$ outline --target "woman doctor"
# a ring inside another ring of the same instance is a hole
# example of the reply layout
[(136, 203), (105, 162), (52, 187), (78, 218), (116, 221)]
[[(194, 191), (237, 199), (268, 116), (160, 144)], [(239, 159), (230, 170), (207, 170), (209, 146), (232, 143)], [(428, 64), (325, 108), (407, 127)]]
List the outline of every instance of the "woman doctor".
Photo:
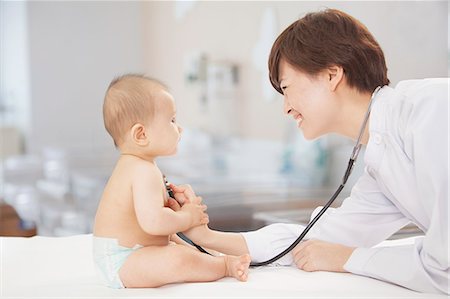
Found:
[[(350, 272), (394, 283), (420, 292), (449, 294), (448, 120), (448, 105), (449, 83), (448, 78), (403, 81), (390, 88), (383, 51), (366, 27), (348, 14), (334, 9), (329, 9), (308, 14), (285, 29), (274, 43), (269, 59), (270, 80), (274, 88), (284, 96), (284, 112), (293, 118), (307, 139), (314, 139), (329, 133), (336, 133), (356, 140), (373, 95), (368, 125), (364, 128), (361, 143), (366, 145), (364, 161), (366, 169), (341, 207), (328, 210), (306, 236), (307, 241), (301, 243), (290, 253), (276, 263), (284, 265), (294, 264), (304, 271), (322, 271)], [(254, 261), (264, 261), (274, 256), (290, 245), (300, 234), (304, 227), (296, 224), (273, 224), (256, 231), (238, 234), (216, 232), (186, 233), (198, 244), (223, 252), (238, 254), (249, 252)], [(412, 245), (397, 247), (373, 247), (410, 222), (415, 223), (425, 234)], [(175, 188), (179, 194), (184, 190)]]

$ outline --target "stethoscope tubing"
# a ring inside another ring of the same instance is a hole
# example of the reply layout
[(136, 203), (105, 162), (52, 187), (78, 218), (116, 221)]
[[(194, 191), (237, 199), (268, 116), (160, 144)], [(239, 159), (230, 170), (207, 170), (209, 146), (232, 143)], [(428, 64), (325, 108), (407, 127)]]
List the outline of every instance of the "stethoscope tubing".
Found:
[[(253, 262), (249, 265), (252, 267), (258, 267), (268, 265), (278, 260), (294, 249), (304, 238), (310, 230), (336, 199), (343, 189), (345, 187), (346, 179), (338, 188), (333, 195), (326, 204), (322, 208), (319, 212), (308, 224), (304, 229), (297, 239), (288, 247), (284, 250), (272, 258), (262, 262)], [(354, 162), (351, 158), (347, 167), (346, 174), (347, 175), (343, 176), (348, 178), (351, 171), (353, 167)]]
[[(361, 140), (365, 130), (370, 114), (373, 101), (381, 88), (379, 85), (373, 92), (362, 124), (360, 129), (359, 134), (348, 163), (342, 182), (333, 195), (314, 218), (310, 221), (296, 240), (287, 248), (275, 256), (263, 262), (254, 262), (250, 263), (250, 267), (258, 267), (268, 265), (278, 260), (294, 249), (304, 238), (310, 230), (322, 216), (335, 200), (344, 188), (359, 154), (361, 147)], [(192, 241), (182, 233), (177, 233), (177, 235), (195, 247), (200, 251), (207, 254), (212, 255), (203, 248)], [(170, 197), (175, 198), (172, 190), (164, 177), (166, 188)]]

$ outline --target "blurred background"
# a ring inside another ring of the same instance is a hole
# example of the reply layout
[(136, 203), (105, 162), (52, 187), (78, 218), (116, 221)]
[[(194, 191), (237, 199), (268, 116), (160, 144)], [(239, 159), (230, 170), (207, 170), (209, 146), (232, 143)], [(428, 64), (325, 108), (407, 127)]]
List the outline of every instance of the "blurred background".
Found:
[[(0, 235), (36, 235), (61, 236), (91, 232), (95, 212), (103, 188), (119, 155), (104, 128), (102, 117), (102, 103), (105, 90), (113, 77), (126, 73), (142, 73), (159, 79), (168, 85), (176, 100), (178, 122), (185, 128), (177, 156), (159, 159), (159, 166), (173, 184), (189, 183), (208, 205), (212, 228), (231, 231), (252, 230), (273, 222), (307, 222), (312, 209), (325, 203), (340, 183), (353, 143), (339, 136), (329, 136), (313, 141), (305, 141), (293, 122), (282, 114), (282, 97), (274, 92), (268, 80), (267, 59), (273, 41), (284, 28), (308, 12), (328, 8), (341, 9), (363, 22), (374, 35), (385, 52), (392, 87), (400, 80), (430, 77), (447, 77), (449, 73), (448, 1), (385, 2), (377, 1), (345, 2), (217, 1), (51, 2), (32, 1), (28, 2), (0, 1)], [(339, 201), (345, 198), (362, 170), (361, 158)], [(418, 234), (414, 227), (407, 227), (398, 234)]]

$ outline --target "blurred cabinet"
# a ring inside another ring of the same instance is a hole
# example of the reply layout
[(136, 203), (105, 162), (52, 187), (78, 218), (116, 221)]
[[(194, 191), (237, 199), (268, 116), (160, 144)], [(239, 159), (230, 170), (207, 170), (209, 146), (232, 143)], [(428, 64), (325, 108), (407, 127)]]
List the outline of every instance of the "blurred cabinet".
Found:
[(0, 160), (1, 160), (10, 156), (17, 155), (22, 152), (22, 142), (19, 130), (17, 128), (8, 126), (0, 126)]
[[(209, 226), (210, 228), (222, 231), (232, 231), (236, 232), (243, 231), (250, 231), (258, 229), (269, 224), (282, 222), (287, 223), (298, 223), (307, 224), (312, 211), (317, 207), (326, 203), (325, 199), (296, 197), (295, 194), (288, 198), (283, 195), (258, 193), (246, 194), (235, 195), (239, 200), (223, 197), (220, 202), (215, 202), (214, 198), (202, 195), (204, 202), (208, 207), (208, 213), (210, 221)], [(342, 198), (338, 198), (332, 207), (337, 207), (342, 203)]]
[(15, 236), (30, 237), (36, 235), (36, 228), (26, 229), (21, 228), (21, 221), (17, 213), (12, 206), (5, 204), (0, 204), (0, 236)]

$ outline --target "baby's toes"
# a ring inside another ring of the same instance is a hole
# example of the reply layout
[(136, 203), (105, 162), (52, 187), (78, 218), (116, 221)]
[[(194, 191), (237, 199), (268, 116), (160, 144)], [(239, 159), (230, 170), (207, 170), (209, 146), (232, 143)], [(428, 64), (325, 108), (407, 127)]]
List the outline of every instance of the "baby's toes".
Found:
[(242, 281), (247, 281), (248, 277), (248, 270), (246, 271), (244, 271), (241, 276), (240, 276)]
[(239, 261), (240, 259), (241, 264), (245, 265), (249, 265), (251, 261), (251, 259), (249, 255), (247, 254), (241, 256), (240, 257)]

